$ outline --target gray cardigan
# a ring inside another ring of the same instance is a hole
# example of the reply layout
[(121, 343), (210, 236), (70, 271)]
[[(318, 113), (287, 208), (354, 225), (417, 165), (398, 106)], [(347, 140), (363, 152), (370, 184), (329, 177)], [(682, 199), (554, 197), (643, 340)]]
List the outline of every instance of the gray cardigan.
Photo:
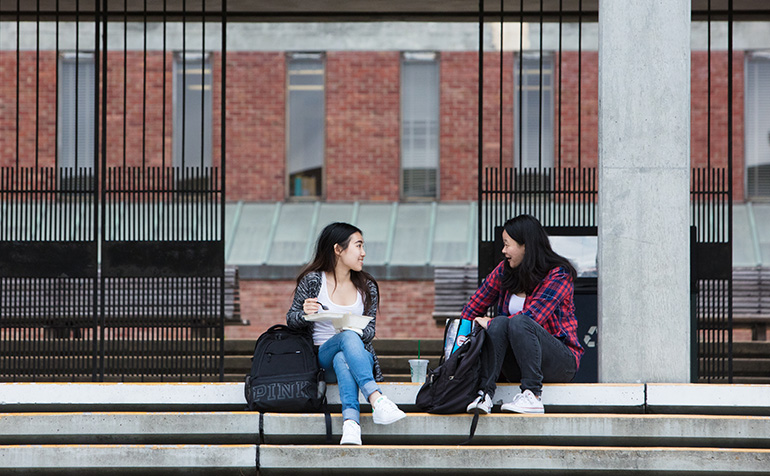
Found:
[[(288, 327), (306, 332), (312, 337), (314, 323), (306, 321), (304, 317), (303, 304), (306, 298), (315, 298), (319, 295), (322, 283), (321, 272), (313, 271), (304, 276), (296, 288), (291, 308), (287, 313), (286, 318)], [(364, 310), (364, 315), (371, 317), (372, 319), (363, 330), (362, 340), (367, 351), (372, 354), (374, 361), (373, 372), (375, 381), (383, 381), (384, 379), (380, 365), (372, 344), (375, 333), (375, 324), (378, 307), (378, 292), (376, 284), (372, 281), (367, 281), (368, 291), (370, 296), (371, 304), (369, 308)]]

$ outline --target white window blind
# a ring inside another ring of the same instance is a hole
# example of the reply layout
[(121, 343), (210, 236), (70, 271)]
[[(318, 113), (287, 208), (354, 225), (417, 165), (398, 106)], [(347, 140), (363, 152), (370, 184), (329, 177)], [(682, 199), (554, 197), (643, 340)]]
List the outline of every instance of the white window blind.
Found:
[(287, 79), (288, 122), (287, 141), (287, 162), (289, 195), (293, 197), (310, 196), (321, 196), (325, 148), (325, 117), (324, 58), (322, 54), (312, 53), (299, 53), (288, 56)]
[(746, 62), (745, 122), (746, 132), (746, 175), (747, 187), (746, 191), (748, 198), (757, 197), (770, 197), (770, 52), (758, 52), (747, 55)]
[(173, 165), (193, 173), (193, 169), (212, 167), (212, 68), (209, 55), (203, 55), (199, 53), (174, 54), (174, 84), (173, 151)]
[(81, 188), (87, 183), (77, 184), (76, 174), (86, 178), (93, 178), (95, 137), (94, 130), (94, 87), (95, 75), (94, 54), (86, 52), (62, 53), (59, 58), (58, 107), (58, 167), (60, 168), (62, 180), (61, 185), (66, 188), (76, 187)]
[(405, 53), (402, 58), (401, 77), (401, 128), (402, 178), (403, 196), (408, 197), (437, 197), (437, 175), (439, 160), (439, 65), (435, 53)]
[(553, 167), (554, 159), (554, 147), (553, 143), (554, 125), (553, 58), (551, 54), (544, 54), (542, 60), (542, 70), (539, 53), (525, 53), (516, 57), (514, 68), (514, 151), (515, 167), (539, 169)]

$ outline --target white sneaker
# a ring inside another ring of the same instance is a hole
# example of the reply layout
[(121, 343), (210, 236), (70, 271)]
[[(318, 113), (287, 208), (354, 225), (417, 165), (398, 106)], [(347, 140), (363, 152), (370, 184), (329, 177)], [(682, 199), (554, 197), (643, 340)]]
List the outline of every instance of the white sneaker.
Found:
[(361, 434), (361, 429), (359, 424), (352, 420), (348, 419), (343, 421), (342, 437), (339, 445), (362, 445)]
[(493, 404), (491, 399), (488, 394), (481, 394), (481, 391), (480, 394), (473, 402), (468, 405), (466, 411), (469, 413), (474, 413), (474, 410), (478, 408), (480, 413), (487, 414), (491, 413)]
[(395, 405), (388, 397), (383, 395), (376, 400), (373, 406), (373, 420), (375, 424), (387, 425), (393, 423), (406, 417), (406, 414)]
[(544, 407), (540, 397), (536, 396), (529, 390), (525, 390), (525, 391), (517, 395), (513, 398), (512, 402), (501, 405), (501, 410), (509, 412), (540, 414), (544, 413)]

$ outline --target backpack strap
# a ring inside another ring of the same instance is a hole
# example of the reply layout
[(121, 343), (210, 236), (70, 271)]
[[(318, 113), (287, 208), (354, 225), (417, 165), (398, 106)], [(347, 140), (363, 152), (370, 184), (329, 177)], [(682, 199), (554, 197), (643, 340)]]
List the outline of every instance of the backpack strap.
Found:
[(469, 445), (474, 436), (477, 426), (479, 419), (480, 411), (477, 407), (474, 411), (474, 414), (472, 420), (468, 439), (459, 444), (461, 445)]
[(332, 435), (332, 427), (330, 411), (329, 410), (326, 395), (324, 395), (322, 403), (322, 409), (324, 413), (326, 430), (326, 444), (333, 444)]

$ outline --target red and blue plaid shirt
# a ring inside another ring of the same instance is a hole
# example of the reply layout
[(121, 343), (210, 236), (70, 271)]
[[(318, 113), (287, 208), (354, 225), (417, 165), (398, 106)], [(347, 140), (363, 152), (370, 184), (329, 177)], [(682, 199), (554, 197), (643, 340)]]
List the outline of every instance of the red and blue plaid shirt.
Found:
[[(584, 350), (578, 339), (577, 332), (578, 323), (575, 316), (574, 301), (574, 282), (564, 268), (558, 267), (551, 270), (534, 290), (531, 295), (527, 295), (521, 314), (526, 314), (551, 334), (565, 343), (570, 349), (575, 357), (578, 368)], [(505, 262), (503, 261), (486, 277), (481, 286), (474, 294), (463, 308), (462, 315), (464, 319), (473, 319), (479, 316), (484, 316), (491, 305), (497, 301), (497, 310), (496, 315), (508, 315), (507, 307), (511, 296), (510, 292), (502, 288), (502, 279)]]

